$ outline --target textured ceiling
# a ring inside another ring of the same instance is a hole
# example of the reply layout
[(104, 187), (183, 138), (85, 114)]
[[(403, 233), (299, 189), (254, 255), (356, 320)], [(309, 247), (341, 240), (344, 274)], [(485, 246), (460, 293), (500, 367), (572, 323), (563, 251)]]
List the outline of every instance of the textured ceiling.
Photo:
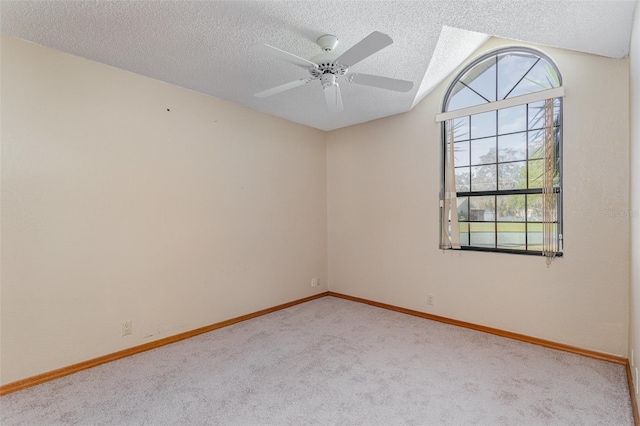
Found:
[[(3, 33), (213, 96), (323, 130), (329, 130), (408, 111), (490, 35), (618, 58), (628, 55), (635, 0), (613, 1), (556, 1), (540, 0), (460, 1), (224, 1), (2, 1), (0, 5), (1, 29)], [(307, 59), (321, 52), (315, 41), (323, 34), (334, 34), (339, 38), (338, 55), (372, 32), (379, 31), (390, 35), (395, 43), (352, 67), (351, 71), (414, 81), (414, 87), (408, 94), (346, 83), (341, 84), (344, 106), (343, 113), (328, 113), (319, 81), (267, 98), (254, 98), (253, 93), (308, 76), (306, 70), (250, 50), (251, 44), (266, 43)]]

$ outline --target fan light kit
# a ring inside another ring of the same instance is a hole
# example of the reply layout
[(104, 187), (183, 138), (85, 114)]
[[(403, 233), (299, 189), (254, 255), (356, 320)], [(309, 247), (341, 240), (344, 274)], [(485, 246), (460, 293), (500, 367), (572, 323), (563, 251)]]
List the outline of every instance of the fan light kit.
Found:
[(392, 39), (388, 35), (375, 31), (342, 54), (336, 57), (333, 51), (338, 44), (338, 38), (332, 35), (323, 35), (316, 41), (324, 52), (308, 60), (266, 44), (259, 44), (251, 46), (256, 50), (306, 69), (309, 73), (310, 77), (297, 80), (254, 94), (255, 97), (262, 98), (270, 96), (307, 84), (315, 80), (320, 80), (324, 93), (327, 106), (330, 112), (339, 112), (343, 110), (343, 106), (338, 79), (343, 79), (347, 82), (401, 92), (407, 92), (413, 88), (413, 82), (368, 74), (354, 73), (347, 74), (350, 67), (393, 43)]

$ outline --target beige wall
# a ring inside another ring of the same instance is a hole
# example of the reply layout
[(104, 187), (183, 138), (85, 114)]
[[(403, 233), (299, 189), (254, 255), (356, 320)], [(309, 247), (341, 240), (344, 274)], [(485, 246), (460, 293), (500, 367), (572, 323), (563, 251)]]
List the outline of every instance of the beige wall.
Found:
[[(638, 208), (638, 186), (631, 187), (635, 205), (629, 205), (629, 61), (543, 48), (556, 61), (565, 79), (565, 256), (547, 268), (543, 260), (526, 256), (438, 251), (438, 200), (440, 172), (439, 126), (435, 123), (446, 81), (409, 113), (325, 133), (173, 86), (14, 39), (2, 37), (2, 200), (0, 308), (0, 383), (6, 383), (330, 289), (339, 292), (622, 356), (627, 353), (630, 223), (638, 219), (607, 214)], [(632, 70), (633, 105), (639, 104), (637, 64)], [(134, 335), (121, 338), (120, 324), (132, 319)], [(632, 55), (638, 56), (638, 25), (636, 19)], [(480, 52), (505, 43), (494, 38)], [(309, 287), (313, 276), (320, 276), (320, 288)], [(637, 261), (632, 264), (635, 284), (639, 274)], [(638, 251), (638, 229), (635, 225), (633, 243)], [(634, 127), (633, 143), (639, 144), (638, 129)], [(434, 305), (425, 304), (429, 293), (434, 295)]]
[(636, 1), (630, 56), (630, 72), (631, 146), (630, 164), (631, 200), (630, 214), (631, 226), (631, 269), (630, 279), (631, 283), (630, 300), (630, 328), (629, 351), (628, 357), (632, 366), (632, 371), (635, 381), (639, 380), (637, 362), (640, 358), (640, 1)]
[[(516, 255), (473, 252), (443, 252), (438, 249), (440, 165), (440, 130), (433, 117), (440, 111), (443, 94), (448, 82), (443, 83), (409, 113), (330, 132), (327, 137), (329, 281), (330, 290), (620, 356), (626, 356), (628, 327), (629, 257), (629, 217), (609, 217), (608, 211), (625, 211), (629, 209), (629, 85), (629, 62), (549, 48), (543, 48), (557, 63), (563, 75), (567, 94), (564, 113), (564, 155), (565, 256), (547, 268), (542, 258)], [(503, 41), (492, 39), (479, 52), (498, 47)], [(427, 305), (427, 294), (433, 294), (434, 305)]]
[[(6, 383), (327, 290), (326, 259), (326, 156), (325, 133), (254, 111), (233, 104), (25, 42), (2, 37), (2, 184), (1, 383)], [(133, 336), (121, 337), (121, 321), (133, 320)], [(310, 288), (313, 276), (320, 277), (321, 287)]]

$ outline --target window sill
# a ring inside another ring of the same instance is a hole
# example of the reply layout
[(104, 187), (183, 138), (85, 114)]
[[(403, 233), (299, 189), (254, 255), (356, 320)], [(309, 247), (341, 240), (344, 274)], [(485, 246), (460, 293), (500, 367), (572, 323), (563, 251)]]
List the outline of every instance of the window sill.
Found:
[[(542, 251), (529, 251), (509, 249), (491, 248), (476, 247), (466, 246), (462, 246), (459, 250), (472, 252), (470, 251), (484, 252), (499, 253), (512, 254), (532, 256), (537, 256), (542, 257)], [(555, 257), (563, 257), (563, 252), (557, 252)], [(454, 249), (447, 249), (450, 250), (456, 250)]]

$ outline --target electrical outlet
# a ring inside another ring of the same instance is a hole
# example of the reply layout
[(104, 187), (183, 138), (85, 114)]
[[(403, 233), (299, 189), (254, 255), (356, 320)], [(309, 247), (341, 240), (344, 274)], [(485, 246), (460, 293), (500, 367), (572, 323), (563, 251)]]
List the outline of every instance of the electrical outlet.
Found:
[(314, 277), (313, 279), (312, 277), (311, 283), (311, 287), (315, 287), (319, 286), (319, 279), (318, 277)]
[(121, 326), (122, 336), (132, 335), (132, 321), (124, 321)]
[(427, 304), (429, 305), (433, 305), (434, 299), (433, 301), (433, 296), (432, 294), (428, 294), (427, 299)]

